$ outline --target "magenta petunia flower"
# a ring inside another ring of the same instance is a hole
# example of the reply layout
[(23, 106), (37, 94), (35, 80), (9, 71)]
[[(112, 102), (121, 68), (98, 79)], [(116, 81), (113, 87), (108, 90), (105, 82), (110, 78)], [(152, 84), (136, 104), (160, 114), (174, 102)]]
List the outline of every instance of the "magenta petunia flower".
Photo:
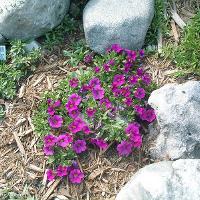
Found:
[(119, 97), (121, 90), (122, 89), (120, 89), (116, 86), (112, 85), (112, 89), (111, 87), (113, 93), (115, 97)]
[(97, 145), (99, 148), (103, 150), (107, 148), (108, 147), (108, 143), (103, 139), (99, 138), (95, 138), (94, 140), (92, 137), (91, 142), (91, 143)]
[(101, 106), (105, 106), (107, 110), (108, 109), (111, 109), (112, 108), (112, 104), (108, 98), (104, 98), (100, 100), (100, 104)]
[(60, 100), (56, 100), (53, 104), (53, 106), (54, 108), (62, 106), (61, 105), (61, 101)]
[(145, 109), (141, 106), (139, 105), (135, 105), (134, 108), (136, 113), (139, 113), (137, 114), (141, 115)]
[(140, 127), (138, 123), (132, 123), (128, 124), (128, 125), (125, 130), (125, 133), (129, 135), (138, 135), (140, 133), (139, 129)]
[(70, 134), (66, 133), (66, 134), (59, 135), (57, 141), (57, 145), (61, 147), (66, 148), (73, 140), (72, 136)]
[(100, 71), (100, 67), (96, 66), (95, 68), (94, 66), (94, 71), (95, 73), (99, 73)]
[(134, 51), (130, 50), (126, 50), (127, 56), (127, 60), (132, 61), (130, 62), (134, 62), (135, 61), (137, 57), (137, 53)]
[(67, 111), (70, 112), (75, 111), (73, 110), (78, 110), (78, 108), (75, 101), (68, 101), (65, 106)]
[(135, 134), (137, 135), (132, 135), (130, 138), (130, 139), (132, 143), (133, 147), (138, 148), (140, 148), (142, 145), (142, 136), (139, 134)]
[(47, 100), (47, 104), (50, 105), (51, 104), (53, 100), (50, 98), (48, 99)]
[(80, 115), (80, 111), (77, 109), (78, 110), (74, 110), (68, 113), (71, 118), (75, 119), (76, 118)]
[(48, 181), (52, 181), (55, 180), (55, 173), (52, 171), (54, 170), (48, 169), (47, 172), (46, 171)]
[(139, 54), (141, 58), (143, 58), (145, 54), (145, 52), (142, 48), (140, 51), (139, 49)]
[(156, 119), (156, 115), (154, 109), (147, 109), (149, 110), (144, 110), (141, 114), (141, 119), (145, 120), (151, 123), (152, 122)]
[(83, 93), (88, 91), (89, 89), (90, 91), (90, 87), (86, 84), (83, 84), (80, 90), (80, 93)]
[(134, 94), (135, 97), (139, 99), (143, 99), (144, 98), (146, 93), (144, 89), (142, 88), (137, 88)]
[(96, 113), (96, 109), (92, 108), (87, 108), (86, 111), (87, 116), (90, 118), (94, 117), (95, 113)]
[(91, 133), (92, 133), (92, 132), (89, 127), (90, 126), (85, 125), (82, 129), (83, 132), (87, 135)]
[(66, 166), (59, 165), (57, 168), (56, 172), (57, 176), (62, 177), (67, 176), (67, 171), (68, 173), (67, 168)]
[(69, 178), (70, 182), (73, 183), (79, 184), (80, 183), (83, 181), (84, 175), (79, 169), (74, 169), (70, 171)]
[(142, 81), (147, 85), (149, 85), (151, 83), (151, 79), (150, 75), (146, 73), (146, 75), (145, 73), (142, 77)]
[(129, 108), (133, 103), (133, 101), (131, 97), (127, 97), (124, 102)]
[(84, 62), (88, 64), (92, 62), (93, 60), (93, 56), (90, 54), (86, 55), (84, 58)]
[(45, 155), (48, 156), (54, 155), (54, 150), (52, 146), (44, 146), (43, 149)]
[(124, 72), (127, 73), (131, 70), (132, 63), (128, 61), (126, 61), (124, 65)]
[(47, 110), (48, 114), (50, 115), (54, 115), (55, 114), (55, 110), (54, 107), (50, 106), (49, 106)]
[(87, 150), (85, 149), (87, 149), (85, 140), (77, 140), (77, 142), (76, 140), (72, 146), (73, 150), (78, 154), (82, 153), (83, 152)]
[(73, 122), (69, 124), (68, 128), (70, 132), (74, 134), (82, 130), (82, 129), (79, 123), (75, 121), (73, 121)]
[(58, 115), (54, 115), (54, 116), (49, 117), (48, 121), (51, 128), (60, 128), (62, 126), (63, 122), (63, 118), (62, 117)]
[(117, 53), (122, 53), (123, 49), (119, 44), (114, 44), (111, 46), (111, 50), (112, 50)]
[(74, 102), (74, 103), (77, 107), (81, 102), (82, 99), (81, 98), (77, 93), (72, 93), (74, 94), (70, 95), (68, 100), (72, 102)]
[(134, 85), (138, 83), (138, 76), (136, 75), (132, 75), (134, 76), (130, 76), (129, 79), (129, 83)]
[(125, 82), (125, 76), (121, 74), (122, 75), (118, 74), (114, 76), (113, 83), (112, 85), (117, 87), (123, 85)]
[(122, 141), (121, 143), (117, 145), (117, 150), (119, 155), (122, 156), (126, 156), (130, 155), (130, 154), (132, 151), (132, 144), (131, 143), (126, 141)]
[(96, 85), (93, 89), (92, 91), (94, 99), (96, 100), (100, 100), (100, 99), (104, 98), (104, 93), (105, 93), (103, 88), (99, 85)]
[(77, 78), (71, 78), (73, 79), (69, 80), (69, 85), (73, 88), (74, 88), (78, 87), (79, 81)]
[(109, 72), (110, 70), (110, 65), (108, 63), (104, 63), (106, 64), (103, 64), (103, 69), (104, 67), (105, 72)]
[(114, 66), (115, 64), (115, 60), (114, 59), (110, 59), (107, 64), (111, 66)]
[(137, 75), (141, 77), (142, 76), (144, 72), (143, 68), (138, 68), (136, 71)]
[(125, 97), (128, 98), (131, 94), (130, 88), (128, 86), (126, 87), (122, 87), (120, 91), (120, 94)]
[(51, 134), (47, 135), (44, 137), (44, 142), (45, 146), (49, 147), (50, 145), (51, 147), (55, 145), (57, 141), (57, 137)]
[(92, 89), (96, 86), (100, 86), (101, 85), (101, 81), (97, 78), (96, 77), (90, 80), (88, 86), (89, 84), (90, 89)]

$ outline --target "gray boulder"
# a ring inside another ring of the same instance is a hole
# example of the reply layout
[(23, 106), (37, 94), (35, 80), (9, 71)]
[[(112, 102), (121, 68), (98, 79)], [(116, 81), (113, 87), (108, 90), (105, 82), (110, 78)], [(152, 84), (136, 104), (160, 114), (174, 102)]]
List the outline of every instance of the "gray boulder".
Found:
[(150, 97), (148, 103), (155, 109), (157, 117), (157, 123), (150, 127), (149, 141), (150, 145), (150, 153), (153, 158), (158, 159), (166, 159), (193, 158), (200, 158), (200, 82), (196, 81), (190, 81), (183, 84), (169, 84), (153, 92)]
[(23, 39), (21, 40), (32, 39), (38, 37), (42, 35), (56, 26), (59, 25), (69, 8), (70, 0), (13, 0), (1, 0), (0, 5), (0, 34), (1, 34), (8, 39)]
[(200, 160), (190, 159), (185, 160), (171, 161), (165, 161), (149, 165), (139, 170), (131, 179), (122, 189), (117, 196), (115, 200), (195, 200), (200, 199), (200, 189), (199, 191), (200, 185)]
[(132, 49), (138, 49), (143, 46), (146, 34), (151, 22), (154, 15), (154, 0), (105, 0), (90, 0), (86, 6), (83, 13), (83, 23), (86, 40), (91, 49), (99, 53), (104, 53), (107, 48), (114, 44), (119, 43), (123, 48)]

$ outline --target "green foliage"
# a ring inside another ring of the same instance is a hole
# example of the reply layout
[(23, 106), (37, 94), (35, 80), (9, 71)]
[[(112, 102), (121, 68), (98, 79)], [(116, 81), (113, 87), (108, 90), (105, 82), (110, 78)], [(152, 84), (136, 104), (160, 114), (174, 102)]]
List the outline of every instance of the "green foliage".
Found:
[(83, 62), (84, 57), (89, 51), (86, 45), (84, 40), (79, 40), (78, 42), (74, 42), (71, 47), (70, 49), (66, 50), (63, 51), (64, 56), (68, 58), (63, 65), (68, 64), (74, 67), (78, 66), (78, 65), (82, 60)]
[(61, 44), (64, 41), (65, 35), (72, 33), (78, 28), (78, 21), (71, 18), (67, 15), (66, 15), (59, 26), (58, 26), (49, 32), (45, 34), (44, 47), (50, 50), (52, 50), (54, 46)]
[(155, 0), (155, 10), (154, 17), (152, 21), (151, 25), (147, 33), (146, 39), (145, 41), (145, 45), (150, 45), (157, 44), (158, 31), (159, 31), (166, 36), (167, 36), (169, 32), (168, 25), (168, 19), (166, 19), (165, 14), (165, 9), (166, 5), (165, 5), (163, 0)]
[(8, 189), (0, 189), (0, 199), (3, 200), (37, 200), (37, 199), (31, 196), (28, 192), (24, 190), (22, 193), (23, 194), (18, 194)]
[(175, 62), (177, 66), (183, 69), (189, 70), (191, 72), (199, 73), (200, 71), (200, 21), (200, 10), (189, 23), (185, 28), (182, 35), (180, 43), (178, 46), (176, 46), (170, 43), (168, 43), (165, 47), (163, 51), (165, 57), (167, 57), (171, 59)]
[(7, 99), (11, 99), (16, 95), (16, 91), (20, 81), (22, 77), (26, 76), (28, 72), (28, 71), (33, 70), (35, 69), (35, 65), (38, 60), (40, 56), (40, 51), (38, 50), (34, 50), (29, 53), (25, 51), (25, 45), (26, 44), (21, 41), (15, 41), (11, 42), (11, 47), (8, 53), (8, 61), (6, 62), (0, 62), (0, 98)]

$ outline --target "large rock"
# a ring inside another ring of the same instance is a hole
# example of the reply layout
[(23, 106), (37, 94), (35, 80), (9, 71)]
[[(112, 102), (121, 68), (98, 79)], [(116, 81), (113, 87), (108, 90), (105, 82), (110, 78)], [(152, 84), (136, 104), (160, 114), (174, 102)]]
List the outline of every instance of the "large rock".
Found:
[(42, 35), (56, 26), (61, 22), (64, 16), (67, 12), (70, 4), (70, 0), (0, 0), (0, 32), (5, 38), (10, 39), (32, 39), (38, 37)]
[(150, 128), (150, 153), (153, 158), (159, 159), (163, 159), (170, 158), (168, 159), (189, 158), (200, 158), (200, 82), (196, 81), (190, 81), (181, 85), (173, 84), (169, 84), (157, 90), (152, 93), (149, 99), (149, 104), (155, 109), (157, 117), (157, 124)]
[(185, 160), (180, 160), (172, 162), (173, 161), (165, 161), (149, 165), (139, 170), (131, 179), (122, 189), (117, 196), (116, 200), (195, 200), (200, 199), (200, 160), (194, 160), (187, 159)]
[(86, 6), (84, 10), (83, 17), (83, 22), (86, 40), (91, 49), (95, 51), (100, 53), (104, 53), (107, 48), (116, 43), (120, 44), (123, 48), (132, 49), (140, 49), (143, 45), (146, 34), (151, 22), (154, 15), (154, 0), (94, 0), (90, 0)]

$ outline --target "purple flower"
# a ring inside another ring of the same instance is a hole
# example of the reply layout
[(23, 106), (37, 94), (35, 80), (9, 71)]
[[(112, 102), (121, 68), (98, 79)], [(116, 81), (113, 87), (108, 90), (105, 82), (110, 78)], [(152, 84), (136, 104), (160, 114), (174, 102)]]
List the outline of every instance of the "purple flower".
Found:
[(61, 147), (66, 148), (73, 140), (72, 136), (69, 134), (61, 134), (63, 135), (59, 135), (57, 141), (57, 145)]
[(132, 75), (134, 76), (130, 76), (129, 79), (129, 83), (135, 85), (138, 81), (138, 76), (136, 75)]
[(128, 156), (132, 151), (132, 144), (126, 141), (122, 141), (121, 143), (117, 145), (117, 150), (119, 155), (122, 156)]
[(100, 71), (100, 67), (96, 66), (94, 69), (95, 74), (96, 73), (99, 73)]
[(104, 93), (105, 93), (103, 88), (99, 85), (96, 85), (93, 89), (92, 91), (94, 99), (96, 100), (100, 100), (100, 99), (104, 98)]
[(144, 98), (146, 93), (144, 89), (142, 88), (137, 88), (134, 94), (135, 97), (139, 99), (143, 99)]
[(70, 117), (74, 119), (78, 117), (80, 114), (79, 110), (77, 109), (78, 110), (74, 110), (68, 113)]
[(48, 169), (46, 173), (47, 174), (47, 178), (50, 182), (51, 181), (55, 180), (55, 175), (53, 171), (54, 170)]
[(89, 127), (89, 125), (88, 127), (87, 125), (83, 127), (82, 130), (86, 135), (91, 134), (89, 133), (93, 133), (92, 132)]
[(151, 79), (150, 75), (146, 73), (146, 75), (145, 73), (142, 77), (142, 81), (147, 85), (149, 85), (151, 83)]
[(82, 130), (82, 129), (85, 125), (85, 123), (82, 119), (78, 118), (77, 118), (70, 124), (69, 124), (68, 128), (70, 131), (70, 132), (74, 134)]
[(118, 44), (114, 44), (111, 46), (111, 50), (112, 50), (117, 53), (121, 53), (123, 50), (123, 48)]
[(139, 130), (140, 126), (139, 128), (139, 124), (135, 123), (131, 123), (129, 124), (128, 125), (126, 129), (125, 128), (125, 133), (128, 135), (138, 135), (140, 133)]
[(145, 53), (143, 49), (139, 50), (140, 57), (143, 58)]
[(92, 143), (98, 146), (99, 148), (103, 150), (107, 148), (108, 147), (108, 143), (103, 139), (97, 138), (99, 139), (93, 139), (92, 137), (91, 142)]
[(123, 85), (125, 82), (125, 76), (124, 75), (120, 75), (118, 74), (114, 76), (113, 82), (113, 86), (117, 86), (116, 87)]
[(139, 105), (135, 105), (134, 108), (136, 112), (140, 115), (142, 114), (145, 109), (141, 106)]
[(121, 89), (120, 89), (116, 86), (112, 85), (112, 91), (115, 97), (118, 97), (120, 95)]
[(47, 110), (48, 114), (50, 115), (54, 115), (55, 114), (55, 110), (54, 107), (50, 106), (49, 106)]
[(125, 68), (124, 66), (124, 72), (127, 73), (129, 72), (132, 66), (132, 63), (130, 61), (126, 61), (124, 64)]
[(132, 135), (130, 138), (130, 139), (132, 143), (133, 147), (138, 148), (140, 148), (142, 145), (142, 136), (139, 134), (135, 134), (137, 135)]
[(69, 84), (72, 88), (76, 88), (78, 86), (79, 82), (80, 81), (76, 78), (71, 78), (73, 79), (69, 80)]
[(83, 152), (87, 149), (85, 140), (77, 140), (77, 142), (76, 140), (72, 146), (73, 150), (78, 154), (82, 153)]
[(86, 111), (87, 116), (90, 118), (94, 117), (95, 113), (96, 113), (96, 109), (92, 108), (87, 108)]
[(144, 110), (141, 115), (141, 119), (145, 120), (151, 123), (152, 122), (156, 119), (156, 117), (154, 109), (147, 109), (149, 110)]
[(129, 108), (132, 104), (133, 102), (133, 101), (131, 97), (127, 97), (124, 102)]
[(47, 104), (50, 105), (52, 103), (52, 99), (50, 98), (48, 99), (47, 100)]
[(127, 56), (127, 60), (129, 60), (131, 62), (135, 61), (137, 57), (137, 53), (134, 51), (130, 50), (126, 50)]
[(100, 86), (101, 84), (100, 80), (99, 79), (95, 77), (96, 78), (94, 78), (90, 80), (88, 86), (89, 84), (90, 89), (92, 89), (96, 86)]
[(62, 117), (58, 115), (54, 115), (54, 116), (49, 117), (48, 121), (51, 128), (60, 128), (62, 126), (63, 122), (63, 118)]
[(48, 156), (54, 155), (54, 150), (52, 146), (44, 146), (43, 149), (45, 155)]
[(61, 101), (60, 100), (56, 100), (53, 104), (53, 106), (54, 108), (59, 107), (60, 107), (61, 103)]
[(72, 183), (76, 183), (77, 184), (81, 183), (84, 177), (84, 174), (78, 169), (75, 169), (71, 170), (69, 175), (69, 179), (71, 182)]
[(90, 87), (86, 84), (82, 85), (82, 86), (80, 90), (80, 93), (83, 93), (88, 91), (89, 89), (90, 91)]
[(107, 64), (103, 64), (103, 67), (106, 72), (109, 72), (110, 70), (110, 65), (106, 63)]
[(126, 87), (122, 87), (120, 91), (120, 94), (125, 97), (128, 98), (131, 94), (130, 88), (128, 86)]
[(115, 60), (114, 59), (110, 59), (107, 64), (111, 66), (114, 66), (115, 64)]
[(67, 167), (65, 166), (59, 165), (57, 168), (56, 173), (57, 171), (57, 176), (62, 177), (66, 176), (67, 174)]
[(143, 68), (138, 68), (136, 71), (137, 75), (141, 77), (142, 76), (144, 72)]
[(92, 62), (93, 60), (93, 56), (90, 54), (86, 55), (84, 58), (84, 62), (88, 64)]
[(69, 100), (70, 101), (74, 102), (74, 103), (77, 107), (81, 102), (82, 99), (81, 98), (77, 93), (72, 93), (74, 94), (70, 95)]
[(100, 100), (100, 104), (101, 106), (105, 106), (107, 110), (108, 109), (111, 109), (112, 108), (112, 104), (108, 98), (104, 98)]
[(44, 143), (46, 147), (52, 146), (51, 147), (55, 145), (57, 141), (57, 137), (53, 135), (49, 134), (50, 135), (46, 135), (44, 138)]
[(66, 109), (69, 113), (75, 110), (78, 110), (78, 108), (75, 101), (68, 101), (66, 105), (65, 104)]

